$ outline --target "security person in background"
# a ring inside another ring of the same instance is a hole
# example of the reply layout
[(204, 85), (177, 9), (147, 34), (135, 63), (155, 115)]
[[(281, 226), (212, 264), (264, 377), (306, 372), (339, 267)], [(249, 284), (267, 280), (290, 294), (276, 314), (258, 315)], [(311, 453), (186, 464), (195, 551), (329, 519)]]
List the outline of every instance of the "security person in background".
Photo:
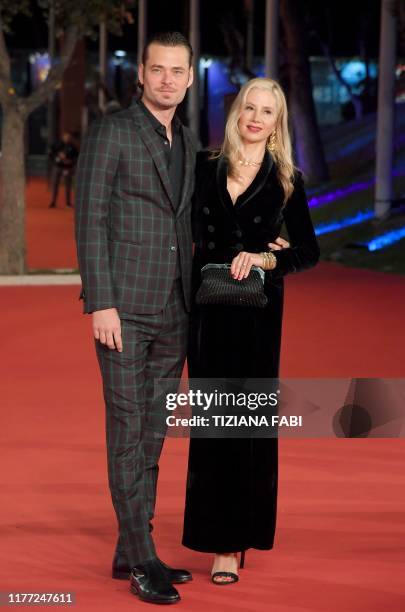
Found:
[(74, 137), (70, 132), (65, 131), (62, 136), (61, 140), (53, 145), (49, 155), (53, 165), (52, 170), (52, 200), (48, 208), (55, 208), (57, 200), (61, 178), (63, 177), (65, 184), (66, 206), (72, 207), (71, 196), (72, 181), (77, 159), (79, 154)]

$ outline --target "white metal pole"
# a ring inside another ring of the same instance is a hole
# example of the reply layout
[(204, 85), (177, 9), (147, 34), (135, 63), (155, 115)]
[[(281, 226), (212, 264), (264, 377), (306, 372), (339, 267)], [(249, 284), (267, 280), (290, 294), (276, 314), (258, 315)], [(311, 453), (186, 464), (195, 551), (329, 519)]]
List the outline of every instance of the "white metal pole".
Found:
[(278, 75), (278, 42), (279, 20), (279, 0), (266, 0), (265, 23), (265, 73), (266, 77), (277, 79)]
[(394, 94), (396, 58), (396, 25), (395, 0), (382, 0), (381, 7), (380, 41), (379, 60), (378, 91), (377, 126), (376, 157), (375, 217), (382, 218), (389, 214), (391, 208), (392, 194), (392, 170), (394, 151), (393, 145), (394, 141), (394, 115), (395, 101)]

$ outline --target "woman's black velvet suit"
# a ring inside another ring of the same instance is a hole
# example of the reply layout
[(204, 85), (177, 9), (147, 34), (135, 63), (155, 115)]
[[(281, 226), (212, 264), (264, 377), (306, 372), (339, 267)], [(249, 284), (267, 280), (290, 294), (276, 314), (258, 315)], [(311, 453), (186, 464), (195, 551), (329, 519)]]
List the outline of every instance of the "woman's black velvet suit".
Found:
[[(190, 378), (278, 378), (283, 305), (283, 275), (312, 267), (320, 257), (301, 176), (297, 173), (293, 193), (283, 207), (283, 192), (277, 177), (276, 166), (270, 154), (266, 153), (264, 161), (251, 185), (233, 204), (227, 189), (227, 163), (225, 158), (209, 159), (206, 154), (199, 154), (197, 161), (197, 178), (193, 212), (195, 251), (193, 266), (193, 296), (199, 287), (201, 267), (208, 263), (229, 263), (240, 251), (257, 252), (269, 250), (268, 243), (276, 240), (285, 222), (291, 247), (274, 253), (278, 263), (276, 269), (265, 274), (265, 292), (269, 300), (265, 309), (221, 306), (200, 307), (193, 301), (188, 358)], [(273, 547), (277, 501), (277, 438), (224, 439), (190, 438), (190, 444), (183, 539), (184, 546), (203, 552), (234, 552), (250, 548), (269, 549)]]

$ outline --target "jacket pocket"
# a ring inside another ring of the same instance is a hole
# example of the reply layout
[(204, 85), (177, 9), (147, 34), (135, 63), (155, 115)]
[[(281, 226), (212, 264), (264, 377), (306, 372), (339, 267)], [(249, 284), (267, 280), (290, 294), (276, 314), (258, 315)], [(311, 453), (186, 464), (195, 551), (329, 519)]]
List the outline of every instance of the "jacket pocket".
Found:
[(116, 258), (131, 260), (139, 260), (142, 254), (145, 249), (145, 245), (137, 245), (137, 244), (119, 241), (109, 241), (109, 251), (111, 258), (115, 259)]

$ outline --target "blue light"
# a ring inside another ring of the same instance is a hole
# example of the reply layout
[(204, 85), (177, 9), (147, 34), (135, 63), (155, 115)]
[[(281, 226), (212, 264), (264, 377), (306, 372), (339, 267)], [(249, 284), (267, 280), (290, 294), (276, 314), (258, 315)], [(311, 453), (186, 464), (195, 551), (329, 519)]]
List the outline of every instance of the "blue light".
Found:
[[(375, 183), (375, 178), (364, 181), (350, 184), (344, 187), (336, 189), (336, 190), (318, 195), (311, 195), (315, 193), (319, 193), (322, 189), (322, 185), (316, 189), (307, 189), (308, 195), (313, 196), (309, 198), (309, 205), (311, 208), (320, 206), (342, 199), (351, 194), (371, 188)], [(401, 177), (405, 176), (405, 172), (396, 168), (392, 173), (392, 177)], [(402, 140), (405, 142), (405, 137), (397, 140), (397, 145)]]
[[(356, 85), (360, 82), (364, 80), (366, 76), (366, 68), (364, 62), (357, 60), (350, 60), (350, 61), (342, 63), (341, 74), (344, 80), (351, 85)], [(377, 66), (373, 63), (369, 65), (369, 74), (372, 78), (376, 78), (377, 74)]]
[(374, 217), (374, 212), (371, 210), (365, 210), (367, 211), (359, 212), (353, 216), (342, 219), (338, 221), (334, 221), (320, 224), (315, 227), (315, 234), (318, 236), (324, 234), (333, 232), (354, 225), (361, 223)]
[(204, 57), (200, 58), (200, 68), (205, 69), (205, 68), (209, 69), (212, 64), (213, 60), (210, 58), (202, 58)]
[(389, 246), (394, 243), (404, 238), (405, 238), (405, 226), (395, 230), (390, 231), (386, 233), (376, 237), (368, 242), (362, 244), (367, 247), (369, 251), (374, 251), (382, 249)]
[(343, 198), (353, 193), (367, 189), (371, 187), (374, 183), (374, 178), (372, 180), (361, 182), (351, 184), (345, 187), (334, 190), (334, 191), (325, 193), (318, 196), (311, 197), (309, 200), (309, 206), (312, 207), (322, 206), (323, 205)]

